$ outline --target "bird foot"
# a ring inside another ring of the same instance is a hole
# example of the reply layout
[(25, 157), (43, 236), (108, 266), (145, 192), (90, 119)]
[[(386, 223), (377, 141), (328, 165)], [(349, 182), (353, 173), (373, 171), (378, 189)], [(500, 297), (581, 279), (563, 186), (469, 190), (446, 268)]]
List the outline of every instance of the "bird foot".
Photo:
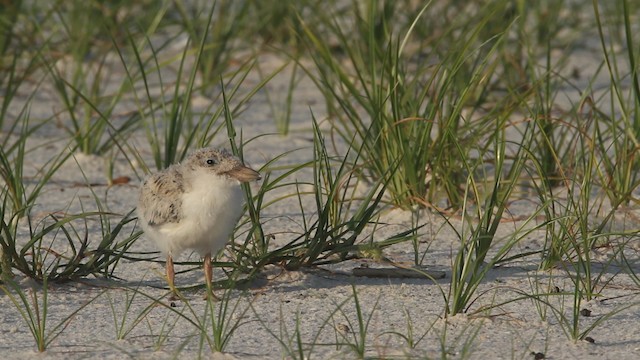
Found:
[(181, 300), (181, 298), (177, 293), (172, 291), (168, 298), (169, 301), (174, 301)]
[(207, 301), (210, 300), (215, 301), (219, 301), (222, 299), (215, 295), (215, 294), (212, 289), (207, 289), (203, 297), (203, 300)]

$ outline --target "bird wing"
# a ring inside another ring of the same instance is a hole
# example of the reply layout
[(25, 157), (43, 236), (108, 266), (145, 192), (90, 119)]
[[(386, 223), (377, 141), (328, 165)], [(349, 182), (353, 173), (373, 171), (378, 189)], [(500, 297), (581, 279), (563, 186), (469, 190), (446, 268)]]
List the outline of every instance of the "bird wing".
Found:
[(151, 226), (158, 226), (167, 223), (177, 223), (181, 217), (182, 201), (182, 195), (184, 192), (184, 183), (182, 178), (182, 174), (174, 169), (170, 168), (164, 172), (158, 173), (152, 176), (145, 181), (142, 187), (139, 202), (144, 219)]

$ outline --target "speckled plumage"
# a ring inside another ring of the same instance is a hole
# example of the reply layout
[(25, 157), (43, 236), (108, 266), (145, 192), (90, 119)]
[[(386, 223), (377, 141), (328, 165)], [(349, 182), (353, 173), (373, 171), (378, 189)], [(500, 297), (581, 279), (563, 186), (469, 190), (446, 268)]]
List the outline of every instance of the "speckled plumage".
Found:
[(156, 226), (172, 222), (178, 222), (181, 217), (181, 213), (182, 199), (175, 194), (182, 194), (184, 191), (183, 177), (178, 167), (172, 166), (164, 171), (154, 174), (146, 180), (141, 188), (141, 192), (139, 202), (139, 216), (150, 226)]
[[(172, 257), (188, 249), (194, 250), (207, 259), (216, 254), (225, 246), (241, 214), (244, 199), (240, 183), (259, 179), (259, 173), (243, 165), (240, 160), (227, 151), (213, 148), (203, 148), (192, 153), (184, 162), (174, 165), (147, 178), (141, 186), (137, 210), (140, 223), (147, 237), (153, 240), (167, 257), (167, 273), (170, 286), (173, 287), (173, 268)], [(207, 269), (205, 261), (205, 275)]]

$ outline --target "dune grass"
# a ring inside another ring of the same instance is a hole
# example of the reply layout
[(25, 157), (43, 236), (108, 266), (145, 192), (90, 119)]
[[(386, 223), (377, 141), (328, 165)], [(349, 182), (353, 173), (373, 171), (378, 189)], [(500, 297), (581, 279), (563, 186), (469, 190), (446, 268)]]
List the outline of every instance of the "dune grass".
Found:
[[(151, 261), (129, 251), (140, 235), (131, 212), (111, 213), (92, 188), (93, 209), (83, 204), (80, 212), (35, 217), (34, 211), (46, 188), (75, 153), (110, 157), (107, 173), (112, 186), (114, 163), (121, 157), (138, 177), (181, 160), (191, 149), (225, 141), (239, 157), (263, 136), (298, 136), (290, 131), (298, 88), (305, 78), (314, 84), (327, 115), (321, 119), (310, 109), (307, 115), (309, 146), (275, 155), (260, 169), (263, 179), (259, 189), (244, 186), (248, 208), (225, 260), (218, 263), (230, 278), (216, 284), (228, 289), (253, 279), (270, 266), (295, 271), (362, 258), (381, 260), (392, 246), (410, 245), (414, 264), (421, 264), (428, 249), (420, 249), (420, 240), (426, 237), (424, 211), (441, 220), (458, 237), (446, 283), (436, 284), (443, 298), (442, 317), (487, 310), (477, 304), (491, 293), (478, 291), (493, 268), (525, 259), (539, 269), (528, 292), (516, 291), (516, 301), (533, 302), (542, 320), (552, 315), (569, 340), (584, 340), (599, 324), (638, 304), (627, 303), (585, 325), (580, 321), (581, 305), (600, 298), (615, 277), (625, 273), (638, 284), (637, 261), (628, 249), (639, 229), (624, 216), (638, 204), (640, 121), (639, 41), (636, 27), (640, 6), (629, 0), (609, 4), (593, 1), (547, 3), (499, 0), (480, 4), (451, 1), (231, 1), (201, 2), (145, 0), (142, 5), (116, 1), (91, 1), (17, 2), (0, 3), (0, 181), (0, 270), (1, 288), (30, 328), (39, 351), (44, 351), (90, 301), (46, 333), (47, 284), (94, 276), (112, 278), (124, 260)], [(185, 339), (178, 352), (191, 341), (199, 342), (199, 353), (226, 350), (252, 307), (226, 289), (221, 303), (176, 310), (136, 288), (119, 316), (110, 297), (117, 339), (126, 338), (150, 314), (152, 304), (131, 318), (128, 312), (135, 298), (145, 298), (175, 314), (176, 322), (163, 321), (162, 329), (153, 336), (160, 349), (180, 319), (190, 323), (195, 335)], [(330, 323), (341, 316), (352, 332), (335, 331), (332, 346), (351, 349), (350, 355), (363, 359), (373, 348), (369, 325), (374, 312), (364, 315), (355, 284), (350, 298), (333, 304), (334, 310), (310, 339), (303, 338), (298, 320), (295, 329), (272, 329), (254, 312), (262, 326), (282, 345), (285, 356), (306, 358), (327, 344), (320, 340)], [(440, 338), (442, 358), (458, 347), (460, 357), (471, 357), (482, 323), (453, 339), (433, 325), (423, 334), (413, 334), (414, 319), (407, 318), (406, 331), (386, 330), (416, 351), (427, 334)], [(273, 114), (273, 133), (244, 140), (238, 118), (261, 96)], [(264, 229), (271, 207), (295, 199), (300, 232), (279, 234), (287, 239), (277, 243)], [(36, 150), (29, 140), (47, 129), (61, 129), (57, 142), (65, 149), (34, 170), (29, 155)], [(412, 222), (392, 236), (381, 240), (374, 235), (389, 209), (411, 212)], [(597, 64), (587, 80), (567, 59), (591, 45)], [(510, 217), (511, 203), (532, 198), (532, 208), (506, 236), (498, 235)], [(42, 300), (13, 281), (16, 274), (43, 282)], [(534, 232), (545, 234), (542, 248), (524, 252), (517, 246)], [(545, 271), (564, 274), (571, 287), (554, 293)], [(283, 63), (266, 73), (260, 63), (263, 53), (281, 57)], [(60, 106), (45, 115), (32, 111), (46, 95)], [(283, 165), (293, 152), (307, 151), (307, 162)], [(284, 76), (282, 95), (267, 86)], [(610, 248), (607, 260), (596, 259), (598, 248)], [(355, 319), (342, 310), (347, 303), (357, 308)], [(89, 233), (89, 222), (100, 223), (101, 233)], [(600, 76), (608, 78), (606, 88), (595, 86)], [(584, 36), (598, 40), (594, 48)], [(91, 185), (84, 175), (77, 181)]]

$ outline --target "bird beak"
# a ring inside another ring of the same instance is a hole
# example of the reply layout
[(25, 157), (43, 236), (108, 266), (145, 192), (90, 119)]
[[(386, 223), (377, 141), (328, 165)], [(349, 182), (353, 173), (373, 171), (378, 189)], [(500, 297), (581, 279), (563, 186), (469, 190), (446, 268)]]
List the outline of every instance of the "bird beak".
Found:
[(261, 178), (260, 174), (256, 171), (250, 168), (243, 165), (240, 165), (227, 172), (229, 176), (234, 178), (241, 182), (247, 182), (255, 180), (260, 180)]

